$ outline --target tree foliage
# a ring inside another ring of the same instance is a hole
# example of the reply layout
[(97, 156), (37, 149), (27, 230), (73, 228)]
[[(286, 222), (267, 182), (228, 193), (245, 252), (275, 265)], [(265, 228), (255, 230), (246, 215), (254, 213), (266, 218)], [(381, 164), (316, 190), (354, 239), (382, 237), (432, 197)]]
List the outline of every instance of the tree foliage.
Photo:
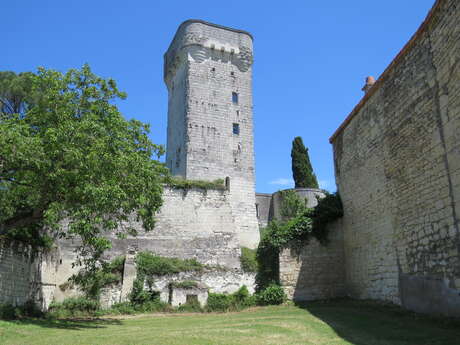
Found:
[(35, 97), (32, 91), (31, 79), (34, 75), (32, 73), (28, 72), (17, 74), (9, 71), (0, 72), (0, 114), (23, 114), (28, 110), (28, 106), (32, 104)]
[(293, 178), (295, 182), (295, 188), (319, 188), (318, 184), (317, 179), (313, 171), (308, 154), (308, 149), (304, 145), (301, 137), (297, 137), (293, 140), (292, 145), (291, 155), (292, 161), (292, 168)]
[(101, 262), (101, 265), (97, 269), (89, 271), (83, 269), (71, 277), (68, 282), (60, 285), (61, 290), (63, 291), (69, 287), (73, 287), (77, 286), (84, 293), (86, 298), (97, 300), (100, 298), (101, 289), (112, 284), (119, 284), (122, 280), (125, 260), (125, 256), (119, 256), (109, 262)]
[[(136, 120), (126, 121), (115, 105), (116, 99), (124, 99), (126, 95), (119, 91), (114, 80), (101, 78), (92, 73), (86, 64), (81, 70), (71, 70), (64, 74), (56, 71), (39, 68), (38, 72), (15, 76), (10, 73), (0, 81), (2, 102), (0, 117), (0, 234), (18, 236), (51, 234), (66, 237), (76, 237), (80, 239), (80, 254), (78, 263), (93, 264), (111, 245), (105, 234), (114, 231), (121, 237), (136, 231), (128, 226), (120, 226), (133, 218), (141, 222), (146, 231), (154, 227), (154, 215), (161, 205), (162, 183), (167, 172), (163, 164), (154, 159), (163, 154), (163, 148), (152, 143), (148, 138), (149, 126)], [(16, 85), (11, 91), (7, 91), (9, 85)], [(27, 78), (27, 84), (22, 83), (21, 78)]]

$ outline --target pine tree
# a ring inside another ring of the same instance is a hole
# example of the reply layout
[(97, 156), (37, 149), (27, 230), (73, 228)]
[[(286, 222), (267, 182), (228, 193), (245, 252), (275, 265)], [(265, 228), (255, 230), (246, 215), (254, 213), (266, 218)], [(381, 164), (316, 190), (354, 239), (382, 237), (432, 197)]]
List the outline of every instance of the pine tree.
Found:
[(304, 145), (301, 137), (297, 137), (293, 140), (291, 153), (293, 178), (295, 182), (295, 188), (318, 188), (318, 184), (317, 179), (313, 172), (308, 153), (308, 149)]

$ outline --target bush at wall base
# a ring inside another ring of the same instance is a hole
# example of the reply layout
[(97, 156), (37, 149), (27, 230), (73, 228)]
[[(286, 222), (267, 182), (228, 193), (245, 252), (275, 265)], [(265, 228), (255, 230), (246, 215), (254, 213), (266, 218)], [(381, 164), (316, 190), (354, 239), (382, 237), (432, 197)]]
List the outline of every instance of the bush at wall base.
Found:
[(24, 305), (20, 306), (14, 306), (10, 304), (0, 304), (0, 319), (9, 320), (20, 319), (28, 317), (40, 317), (44, 315), (37, 307), (33, 301), (27, 301)]
[(260, 305), (278, 305), (284, 303), (287, 299), (287, 297), (282, 287), (278, 285), (274, 284), (272, 284), (257, 294), (257, 304)]

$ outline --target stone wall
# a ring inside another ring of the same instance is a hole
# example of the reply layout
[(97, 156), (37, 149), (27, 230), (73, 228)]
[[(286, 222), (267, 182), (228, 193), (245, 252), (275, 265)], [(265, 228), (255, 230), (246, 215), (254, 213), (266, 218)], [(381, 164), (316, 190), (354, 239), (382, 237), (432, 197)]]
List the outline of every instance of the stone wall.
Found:
[(341, 221), (337, 221), (329, 225), (329, 242), (326, 246), (322, 245), (314, 238), (307, 244), (299, 249), (288, 248), (283, 250), (280, 254), (279, 268), (280, 274), (280, 282), (289, 299), (296, 301), (303, 301), (333, 298), (346, 296), (343, 233), (341, 227)]
[(331, 139), (334, 150), (336, 179), (343, 201), (345, 214), (343, 219), (346, 279), (349, 293), (353, 297), (378, 299), (399, 303), (413, 310), (460, 316), (459, 300), (460, 286), (459, 230), (460, 196), (460, 27), (460, 7), (456, 0), (438, 0), (423, 25), (353, 111)]
[[(152, 276), (153, 283), (152, 288), (157, 291), (161, 292), (160, 296), (163, 301), (168, 301), (169, 291), (168, 285), (172, 282), (191, 281), (195, 281), (202, 285), (209, 287), (209, 292), (220, 293), (232, 293), (237, 291), (241, 286), (246, 285), (250, 294), (254, 293), (255, 279), (255, 273), (246, 273), (240, 270), (230, 270), (208, 269), (201, 272), (184, 272), (177, 274), (162, 276)], [(148, 288), (147, 284), (144, 288)]]
[(196, 297), (197, 302), (199, 303), (201, 307), (205, 307), (207, 303), (208, 296), (208, 292), (206, 288), (198, 288), (192, 287), (190, 288), (172, 288), (169, 293), (169, 300), (162, 300), (165, 302), (169, 302), (174, 307), (178, 307), (182, 305), (187, 303), (187, 297), (191, 295)]
[(47, 309), (53, 298), (55, 287), (54, 281), (55, 265), (55, 258), (52, 251), (45, 252), (34, 249), (30, 246), (20, 242), (0, 239), (0, 304), (10, 304), (18, 306), (31, 301), (37, 304), (38, 307), (44, 310)]
[(325, 196), (324, 191), (320, 189), (310, 188), (295, 188), (293, 189), (287, 189), (270, 194), (264, 193), (256, 193), (256, 198), (257, 216), (260, 228), (262, 228), (267, 226), (269, 222), (275, 219), (281, 220), (282, 197), (282, 193), (291, 190), (295, 192), (298, 196), (306, 201), (306, 206), (309, 208), (313, 208), (319, 203), (317, 198), (321, 198)]
[(0, 241), (0, 303), (17, 305), (21, 305), (31, 299), (31, 283), (34, 277), (33, 264), (35, 260), (34, 254), (31, 247), (18, 242)]
[[(206, 265), (216, 265), (224, 267), (229, 270), (238, 270), (240, 266), (240, 256), (241, 252), (228, 191), (224, 190), (207, 190), (196, 188), (188, 190), (165, 187), (163, 194), (163, 205), (156, 219), (155, 228), (149, 232), (144, 232), (141, 225), (133, 220), (130, 225), (138, 229), (140, 235), (121, 240), (109, 234), (113, 247), (105, 256), (105, 260), (111, 260), (116, 257), (129, 254), (128, 258), (132, 265), (128, 267), (132, 274), (129, 274), (125, 266), (124, 286), (121, 295), (126, 297), (129, 292), (125, 286), (132, 286), (133, 258), (134, 252), (149, 251), (161, 256), (188, 259), (193, 258)], [(57, 286), (63, 284), (79, 268), (72, 268), (72, 264), (76, 259), (76, 248), (79, 242), (68, 240), (61, 240), (59, 244), (60, 255), (57, 276)], [(77, 291), (56, 289), (56, 299), (60, 300), (79, 293)], [(238, 285), (238, 280), (233, 283)]]
[[(165, 82), (168, 88), (168, 140), (166, 162), (173, 175), (178, 175), (187, 179), (210, 180), (230, 177), (230, 200), (237, 228), (238, 237), (241, 245), (253, 248), (257, 246), (259, 237), (255, 206), (255, 185), (252, 104), (252, 37), (246, 32), (196, 20), (190, 20), (181, 24), (165, 56)], [(237, 99), (233, 99), (233, 93), (237, 94)]]
[[(160, 293), (160, 300), (164, 302), (170, 302), (171, 295), (170, 284), (188, 281), (194, 281), (198, 283), (199, 291), (199, 301), (202, 306), (206, 303), (207, 293), (203, 295), (203, 287), (209, 288), (209, 292), (230, 294), (235, 292), (244, 285), (252, 295), (255, 291), (255, 273), (247, 273), (240, 270), (210, 267), (198, 272), (183, 272), (161, 276), (149, 276), (149, 282), (145, 281), (144, 286), (145, 291), (151, 289)], [(132, 286), (132, 282), (137, 278), (135, 269), (130, 275), (130, 279), (126, 280), (126, 274), (121, 284), (105, 287), (101, 292), (101, 304), (102, 308), (107, 309), (117, 303), (129, 300), (127, 295), (123, 297), (123, 289), (128, 288), (131, 292)], [(186, 296), (182, 288), (174, 288), (176, 295), (172, 296), (173, 300), (173, 306), (177, 306), (185, 301)], [(192, 294), (197, 294), (192, 291), (188, 291)]]
[(257, 216), (260, 229), (266, 227), (271, 219), (272, 215), (272, 194), (264, 193), (256, 193), (256, 204)]

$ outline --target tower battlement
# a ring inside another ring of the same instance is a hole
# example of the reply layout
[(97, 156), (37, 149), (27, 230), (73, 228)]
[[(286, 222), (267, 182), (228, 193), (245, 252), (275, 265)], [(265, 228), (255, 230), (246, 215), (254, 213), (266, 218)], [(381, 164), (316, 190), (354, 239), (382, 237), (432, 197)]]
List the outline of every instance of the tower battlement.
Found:
[(225, 55), (232, 55), (227, 57), (230, 62), (238, 65), (240, 69), (247, 70), (252, 64), (252, 45), (253, 37), (249, 32), (219, 25), (200, 20), (192, 19), (183, 22), (179, 27), (167, 51), (164, 56), (164, 78), (167, 85), (171, 78), (175, 73), (180, 62), (187, 55), (188, 49), (194, 55), (194, 59), (201, 60), (197, 53), (201, 53), (203, 61), (208, 56), (215, 55), (214, 58), (218, 58), (217, 54), (213, 54), (213, 52), (218, 52)]

